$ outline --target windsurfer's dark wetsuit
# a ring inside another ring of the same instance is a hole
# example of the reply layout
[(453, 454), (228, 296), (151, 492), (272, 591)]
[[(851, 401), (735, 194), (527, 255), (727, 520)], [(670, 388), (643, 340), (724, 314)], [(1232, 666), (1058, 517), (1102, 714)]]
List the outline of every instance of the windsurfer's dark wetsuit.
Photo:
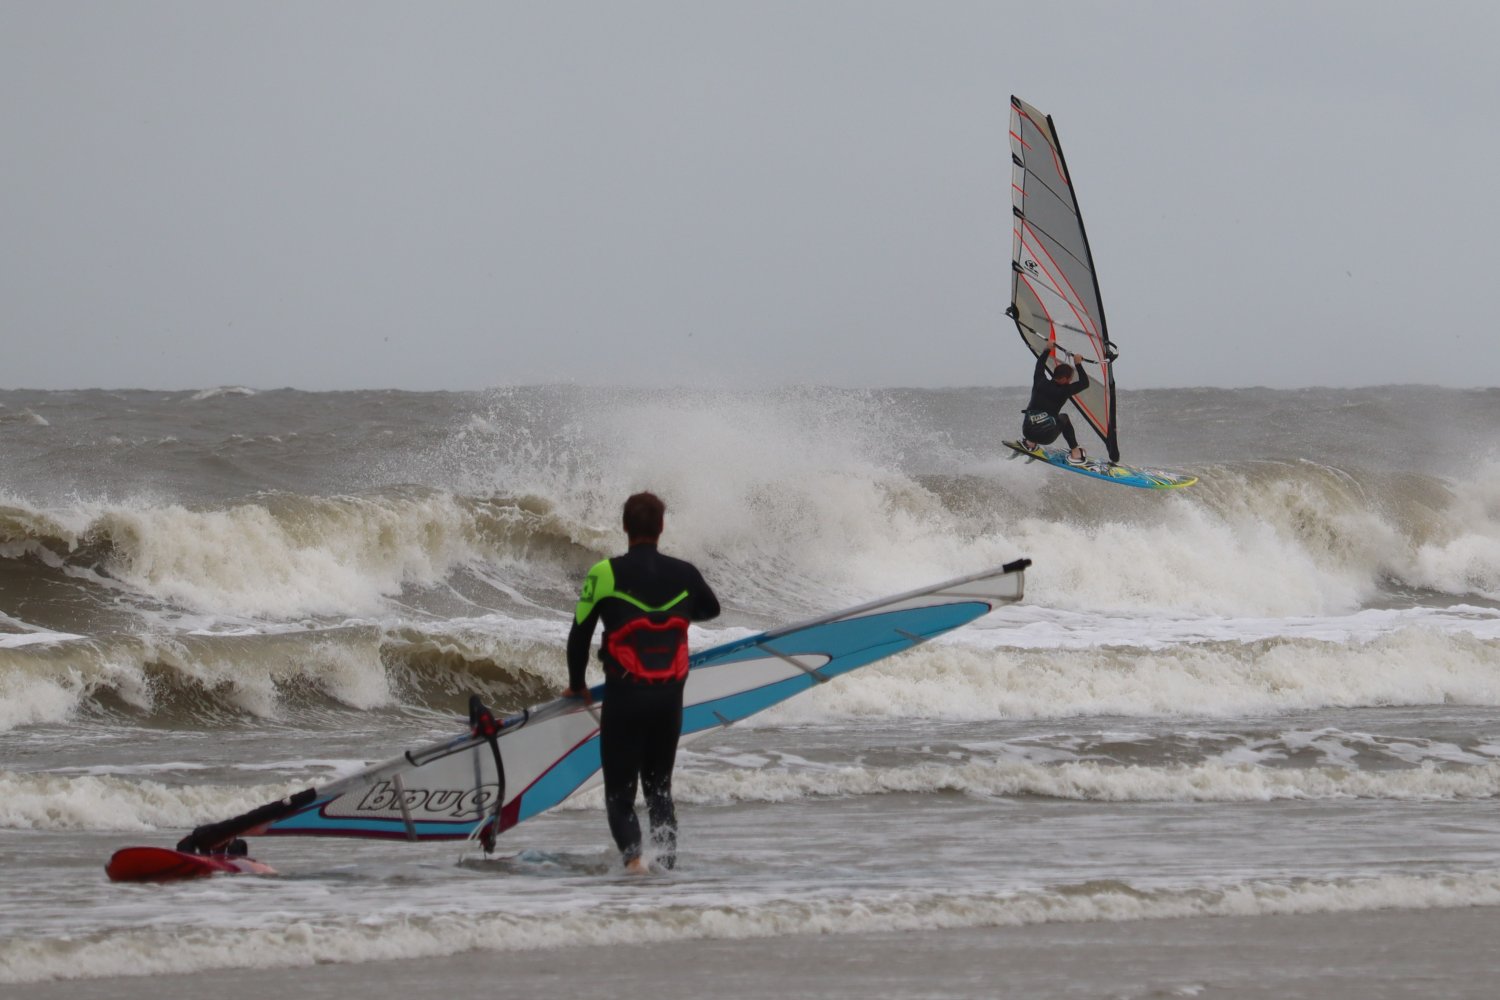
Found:
[(1068, 415), (1060, 412), (1067, 400), (1088, 388), (1091, 380), (1081, 366), (1075, 366), (1075, 380), (1066, 385), (1059, 384), (1052, 380), (1046, 368), (1049, 351), (1045, 351), (1038, 357), (1034, 373), (1032, 395), (1024, 412), (1022, 438), (1041, 445), (1053, 443), (1061, 432), (1070, 449), (1078, 448), (1077, 438)]
[(644, 794), (658, 860), (669, 868), (675, 864), (676, 820), (671, 794), (671, 777), (682, 721), (683, 693), (688, 667), (687, 622), (712, 619), (720, 613), (720, 604), (698, 570), (688, 562), (660, 554), (653, 542), (637, 542), (625, 554), (596, 563), (584, 582), (567, 646), (570, 689), (583, 690), (589, 647), (599, 619), (605, 623), (599, 656), (605, 667), (605, 696), (601, 714), (600, 747), (608, 820), (612, 834), (627, 864), (641, 855), (641, 832), (634, 808), (638, 779)]

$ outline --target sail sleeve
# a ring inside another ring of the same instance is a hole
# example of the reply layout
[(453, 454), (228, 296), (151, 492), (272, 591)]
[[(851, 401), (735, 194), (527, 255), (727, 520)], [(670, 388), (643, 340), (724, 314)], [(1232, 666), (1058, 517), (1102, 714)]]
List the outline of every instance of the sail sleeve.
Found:
[(1095, 268), (1069, 172), (1051, 118), (1013, 96), (1010, 113), (1013, 219), (1012, 298), (1008, 312), (1033, 355), (1052, 354), (1049, 369), (1072, 352), (1092, 366), (1090, 387), (1072, 398), (1074, 405), (1106, 444), (1111, 461), (1119, 461), (1113, 364), (1116, 352), (1108, 334)]

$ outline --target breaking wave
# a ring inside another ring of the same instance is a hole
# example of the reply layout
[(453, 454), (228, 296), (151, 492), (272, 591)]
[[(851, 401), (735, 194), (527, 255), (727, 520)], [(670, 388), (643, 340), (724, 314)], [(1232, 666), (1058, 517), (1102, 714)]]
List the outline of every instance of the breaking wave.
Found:
[(492, 619), (436, 631), (416, 624), (388, 629), (369, 623), (320, 628), (209, 634), (192, 632), (109, 636), (22, 636), (0, 641), (0, 733), (23, 725), (61, 723), (80, 715), (146, 719), (188, 726), (216, 725), (235, 718), (278, 719), (325, 707), (361, 711), (414, 706), (461, 713), (470, 693), (479, 693), (501, 711), (516, 710), (543, 699), (564, 685), (563, 625)]
[[(1316, 466), (1219, 468), (1188, 496), (1132, 498), (1101, 511), (1060, 484), (968, 477), (906, 477), (894, 473), (830, 469), (795, 477), (744, 476), (734, 485), (712, 472), (672, 485), (667, 546), (702, 563), (734, 609), (763, 621), (794, 617), (1027, 555), (1035, 560), (1027, 601), (1044, 606), (1120, 613), (1279, 616), (1345, 613), (1373, 603), (1438, 597), (1500, 601), (1500, 468), (1458, 484), (1412, 479), (1386, 493), (1352, 485), (1349, 475)], [(13, 503), (0, 506), (1, 612), (24, 621), (29, 613), (13, 595), (67, 585), (82, 596), (37, 625), (87, 632), (92, 617), (119, 611), (120, 601), (219, 620), (290, 621), (379, 614), (401, 605), (452, 613), (441, 597), (454, 592), (484, 610), (523, 600), (562, 611), (583, 568), (619, 547), (613, 513), (577, 502), (570, 493), (463, 495), (416, 487), (357, 495), (311, 497), (275, 494), (207, 508), (160, 502), (99, 503), (56, 509)]]

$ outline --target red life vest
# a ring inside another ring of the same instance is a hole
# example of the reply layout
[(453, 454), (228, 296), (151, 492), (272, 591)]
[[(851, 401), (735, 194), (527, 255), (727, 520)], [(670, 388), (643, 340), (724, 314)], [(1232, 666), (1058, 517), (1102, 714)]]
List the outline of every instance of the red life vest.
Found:
[(687, 676), (690, 664), (687, 639), (688, 619), (679, 616), (642, 615), (618, 627), (609, 634), (606, 645), (609, 654), (627, 675), (638, 682), (653, 683), (682, 682)]

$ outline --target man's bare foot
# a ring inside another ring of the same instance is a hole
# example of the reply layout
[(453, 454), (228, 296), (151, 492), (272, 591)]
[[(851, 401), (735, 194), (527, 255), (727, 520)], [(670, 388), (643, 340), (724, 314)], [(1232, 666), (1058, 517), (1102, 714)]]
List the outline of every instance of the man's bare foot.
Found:
[(634, 874), (649, 874), (650, 870), (648, 865), (642, 857), (638, 856), (626, 862), (626, 870)]

